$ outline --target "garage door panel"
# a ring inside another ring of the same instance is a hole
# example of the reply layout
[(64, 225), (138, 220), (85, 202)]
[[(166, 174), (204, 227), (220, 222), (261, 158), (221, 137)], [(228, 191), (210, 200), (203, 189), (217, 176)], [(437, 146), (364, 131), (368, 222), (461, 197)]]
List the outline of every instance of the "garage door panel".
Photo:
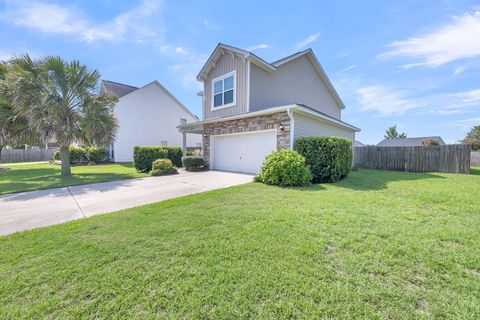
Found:
[(236, 134), (228, 135), (212, 136), (211, 147), (212, 145), (212, 168), (218, 170), (233, 171), (251, 173), (258, 173), (264, 157), (276, 149), (276, 131), (260, 131), (260, 132)]

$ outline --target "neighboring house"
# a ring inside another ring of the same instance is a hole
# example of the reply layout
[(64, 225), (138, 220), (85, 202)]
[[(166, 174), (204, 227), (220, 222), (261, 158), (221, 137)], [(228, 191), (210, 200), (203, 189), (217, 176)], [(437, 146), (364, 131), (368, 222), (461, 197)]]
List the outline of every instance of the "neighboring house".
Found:
[(413, 137), (409, 138), (389, 139), (385, 139), (378, 143), (377, 146), (384, 147), (392, 147), (413, 146), (423, 146), (423, 142), (425, 141), (432, 140), (438, 142), (439, 145), (445, 145), (445, 143), (441, 137), (437, 136), (433, 136), (429, 137)]
[(355, 140), (354, 143), (354, 147), (359, 147), (366, 146), (364, 144), (357, 140)]
[(212, 169), (252, 173), (257, 173), (265, 156), (275, 150), (282, 148), (293, 148), (295, 138), (309, 136), (339, 136), (355, 141), (355, 134), (359, 129), (340, 120), (344, 105), (325, 73), (311, 49), (300, 52), (274, 62), (269, 63), (250, 52), (223, 44), (219, 44), (209, 58), (197, 76), (197, 80), (202, 81), (204, 90), (198, 94), (202, 97), (203, 111), (203, 121), (179, 126), (184, 133), (198, 133), (203, 135), (203, 156)]
[[(102, 92), (109, 92), (117, 95), (119, 99), (115, 106), (114, 111), (120, 124), (115, 141), (110, 149), (111, 158), (116, 162), (129, 162), (133, 160), (133, 148), (138, 145), (147, 146), (157, 146), (161, 145), (178, 146), (183, 146), (183, 137), (177, 127), (182, 121), (187, 123), (199, 121), (197, 117), (193, 114), (164, 87), (158, 81), (154, 81), (140, 88), (104, 80), (101, 88)], [(200, 147), (202, 138), (197, 135), (188, 135), (186, 143), (187, 147)]]

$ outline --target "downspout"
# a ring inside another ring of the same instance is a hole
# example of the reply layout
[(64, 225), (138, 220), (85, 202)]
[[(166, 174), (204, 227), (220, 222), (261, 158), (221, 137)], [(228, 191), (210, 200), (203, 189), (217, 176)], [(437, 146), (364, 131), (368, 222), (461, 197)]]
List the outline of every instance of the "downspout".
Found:
[(294, 131), (295, 125), (293, 111), (290, 107), (288, 110), (287, 108), (287, 113), (290, 119), (290, 126), (289, 124), (290, 132), (290, 149), (293, 150), (294, 144)]

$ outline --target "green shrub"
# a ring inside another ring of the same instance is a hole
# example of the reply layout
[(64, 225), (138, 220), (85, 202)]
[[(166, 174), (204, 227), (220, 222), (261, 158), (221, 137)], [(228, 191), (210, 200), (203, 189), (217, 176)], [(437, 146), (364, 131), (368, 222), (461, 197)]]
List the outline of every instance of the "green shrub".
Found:
[(192, 150), (187, 150), (187, 154), (185, 155), (190, 156), (201, 156), (201, 149), (194, 149)]
[(205, 162), (203, 158), (199, 156), (184, 156), (186, 157), (182, 157), (182, 163), (184, 168), (189, 171), (196, 171), (201, 170), (205, 168)]
[[(84, 147), (69, 146), (70, 159), (70, 163), (73, 164), (90, 163), (88, 162), (100, 163), (106, 161), (108, 158), (108, 150), (96, 147), (90, 147), (82, 148)], [(54, 155), (54, 160), (61, 160), (59, 151), (56, 151)]]
[(107, 150), (105, 149), (91, 146), (86, 148), (86, 155), (89, 162), (100, 163), (105, 162), (108, 158), (109, 154)]
[(287, 149), (281, 149), (283, 150), (275, 151), (267, 156), (263, 162), (259, 174), (255, 177), (255, 181), (271, 185), (286, 186), (301, 186), (309, 184), (311, 180), (311, 174), (309, 169), (305, 164), (305, 159), (300, 154), (295, 151)]
[(182, 165), (181, 159), (182, 155), (182, 150), (180, 147), (158, 146), (135, 146), (133, 151), (134, 155), (133, 154), (134, 165), (137, 171), (141, 172), (150, 171), (152, 168), (152, 162), (157, 159), (164, 159), (162, 158), (170, 159), (173, 165), (179, 167)]
[(87, 153), (86, 149), (81, 147), (70, 146), (69, 148), (70, 158), (70, 163), (75, 164), (83, 163), (88, 162)]
[[(70, 163), (73, 164), (85, 163), (88, 162), (87, 153), (85, 149), (85, 148), (73, 146), (70, 146), (69, 149), (70, 159)], [(54, 159), (57, 160), (61, 160), (60, 151), (56, 151), (54, 155)]]
[(181, 167), (182, 165), (182, 159), (181, 161), (183, 154), (182, 149), (181, 147), (173, 146), (161, 146), (160, 148), (166, 151), (167, 151), (167, 156), (166, 158), (171, 160), (172, 164), (177, 167)]
[(304, 137), (296, 139), (294, 149), (304, 157), (306, 165), (310, 167), (312, 174), (312, 183), (333, 182), (343, 178), (348, 175), (352, 165), (352, 142), (347, 139), (336, 137)]
[(158, 159), (152, 162), (152, 169), (149, 173), (153, 176), (157, 176), (169, 174), (177, 173), (177, 169), (173, 167), (172, 161), (169, 159)]

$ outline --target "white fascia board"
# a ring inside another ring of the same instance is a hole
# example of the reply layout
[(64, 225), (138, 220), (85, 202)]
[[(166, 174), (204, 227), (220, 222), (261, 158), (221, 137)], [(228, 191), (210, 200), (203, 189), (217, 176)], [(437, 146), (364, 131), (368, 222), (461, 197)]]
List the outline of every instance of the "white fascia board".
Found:
[(361, 129), (344, 122), (330, 117), (325, 115), (321, 113), (316, 112), (313, 110), (300, 106), (296, 106), (298, 107), (294, 109), (294, 111), (305, 114), (313, 116), (321, 119), (336, 125), (350, 130), (352, 131), (359, 132), (361, 131)]
[(357, 132), (362, 130), (344, 122), (330, 117), (323, 114), (296, 104), (292, 104), (294, 105), (289, 105), (270, 108), (254, 112), (249, 112), (227, 117), (218, 118), (190, 123), (182, 125), (177, 126), (177, 128), (182, 129), (188, 129), (207, 124), (227, 121), (264, 115), (281, 112), (297, 112), (305, 114), (322, 119), (323, 120), (344, 128)]

